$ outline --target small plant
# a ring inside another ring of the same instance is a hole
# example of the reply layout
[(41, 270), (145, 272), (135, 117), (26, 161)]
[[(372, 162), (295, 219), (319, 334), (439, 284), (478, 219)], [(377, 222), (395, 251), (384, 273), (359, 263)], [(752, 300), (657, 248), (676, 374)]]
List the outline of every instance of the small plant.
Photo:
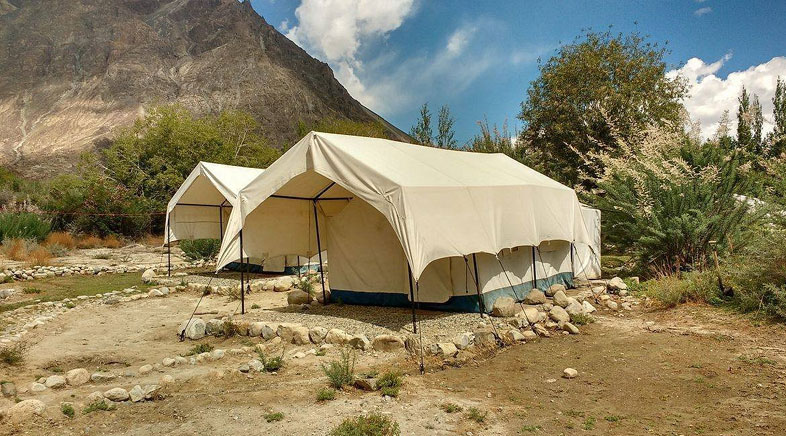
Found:
[(284, 416), (284, 414), (280, 412), (274, 412), (276, 413), (271, 413), (264, 415), (265, 420), (269, 423), (283, 420)]
[(229, 338), (240, 334), (240, 329), (238, 325), (228, 320), (222, 324), (223, 336)]
[(539, 425), (523, 425), (520, 432), (535, 432), (540, 430), (543, 428)]
[(345, 350), (341, 350), (341, 356), (340, 360), (333, 360), (326, 365), (322, 364), (323, 371), (328, 378), (331, 386), (337, 389), (340, 389), (348, 385), (352, 385), (355, 379), (354, 369), (356, 357), (352, 352)]
[(73, 303), (71, 302), (69, 302), (65, 304), (65, 306), (67, 309), (71, 309), (77, 306)]
[(217, 255), (220, 248), (220, 241), (217, 239), (196, 239), (194, 240), (184, 240), (179, 242), (179, 246), (183, 251), (187, 259), (192, 261), (201, 260), (211, 260)]
[(584, 421), (582, 425), (583, 430), (589, 430), (587, 431), (594, 429), (596, 422), (596, 418), (592, 416), (588, 416)]
[(92, 257), (93, 259), (102, 260), (107, 260), (111, 258), (111, 254), (109, 253), (100, 253), (93, 256)]
[(207, 352), (211, 352), (214, 348), (212, 345), (204, 343), (200, 343), (191, 348), (186, 354), (186, 356), (198, 355), (199, 354)]
[(51, 232), (44, 241), (44, 245), (50, 247), (53, 245), (57, 245), (61, 247), (66, 250), (73, 250), (76, 246), (76, 241), (73, 236), (69, 233), (65, 232)]
[(26, 258), (27, 263), (32, 266), (45, 266), (50, 264), (52, 257), (52, 253), (46, 248), (40, 246), (29, 252)]
[(27, 287), (23, 289), (23, 293), (26, 294), (39, 294), (43, 291), (37, 288), (35, 288)]
[(440, 407), (443, 411), (450, 414), (460, 412), (463, 410), (462, 407), (454, 403), (444, 403), (440, 405)]
[(262, 307), (255, 303), (253, 305), (252, 303), (251, 309), (259, 309)]
[(613, 415), (608, 415), (610, 416), (605, 416), (604, 419), (608, 422), (619, 422), (622, 418), (621, 416)]
[(75, 414), (75, 411), (71, 403), (62, 403), (61, 406), (61, 412), (66, 416), (70, 418), (73, 418)]
[(51, 224), (49, 220), (43, 219), (37, 215), (32, 213), (0, 213), (0, 240), (15, 239), (24, 239), (39, 242), (43, 241), (51, 231)]
[(284, 365), (283, 355), (271, 358), (268, 358), (260, 349), (257, 352), (259, 359), (263, 365), (264, 369), (268, 372), (275, 372), (281, 369)]
[(354, 418), (349, 418), (345, 420), (337, 427), (332, 430), (330, 436), (396, 436), (400, 435), (400, 431), (398, 423), (385, 416), (376, 413), (372, 413), (367, 415)]
[(487, 416), (488, 412), (483, 412), (478, 409), (474, 407), (471, 407), (468, 411), (468, 416), (467, 414), (468, 419), (469, 419), (478, 423), (483, 423), (485, 420)]
[(336, 390), (331, 388), (323, 388), (318, 391), (317, 396), (317, 401), (319, 402), (330, 401), (335, 399), (336, 395)]
[(302, 276), (293, 283), (293, 287), (300, 290), (312, 295), (314, 294), (314, 282), (317, 274), (310, 273)]
[(110, 410), (110, 407), (106, 401), (102, 400), (97, 400), (99, 401), (94, 402), (89, 405), (83, 410), (83, 414), (87, 414), (91, 413), (95, 411), (106, 411)]
[(121, 247), (122, 243), (120, 239), (116, 236), (112, 234), (111, 234), (103, 238), (102, 245), (107, 248), (115, 249)]
[(399, 389), (403, 383), (402, 374), (396, 371), (389, 371), (380, 376), (376, 383), (376, 389), (381, 390), (382, 396), (398, 397)]
[(579, 326), (590, 324), (595, 322), (595, 319), (591, 316), (587, 314), (580, 313), (570, 314), (570, 319), (572, 324)]
[(321, 357), (326, 355), (328, 349), (320, 348), (316, 351), (315, 355)]
[(0, 349), (0, 363), (11, 366), (16, 366), (20, 364), (24, 361), (24, 356), (25, 350), (22, 344), (16, 343), (18, 344), (6, 346)]
[(738, 356), (738, 360), (750, 364), (755, 364), (760, 366), (769, 365), (775, 365), (776, 361), (760, 356), (753, 357), (742, 355)]
[(380, 389), (381, 393), (382, 396), (386, 396), (396, 398), (398, 397), (400, 388), (398, 387), (384, 387)]
[(77, 243), (77, 247), (81, 249), (86, 249), (97, 248), (102, 246), (102, 242), (101, 238), (95, 236), (89, 235), (90, 236), (85, 236), (81, 238)]

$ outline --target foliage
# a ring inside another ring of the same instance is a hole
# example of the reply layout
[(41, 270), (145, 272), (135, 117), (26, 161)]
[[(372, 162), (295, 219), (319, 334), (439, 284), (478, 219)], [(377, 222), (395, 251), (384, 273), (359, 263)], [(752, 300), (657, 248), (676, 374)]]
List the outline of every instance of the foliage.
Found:
[(70, 233), (64, 232), (53, 232), (49, 234), (44, 242), (44, 245), (49, 246), (56, 245), (62, 247), (67, 250), (71, 250), (76, 248), (76, 240)]
[(9, 239), (3, 240), (2, 248), (5, 255), (10, 259), (20, 261), (27, 259), (29, 252), (35, 249), (38, 245), (32, 240), (23, 239), (19, 238)]
[(46, 247), (39, 246), (29, 252), (26, 258), (26, 262), (31, 266), (46, 266), (50, 264), (52, 257), (51, 253)]
[(776, 90), (772, 101), (774, 106), (773, 110), (774, 128), (769, 140), (770, 144), (769, 156), (779, 156), (786, 151), (786, 81), (778, 77), (776, 84)]
[(336, 390), (331, 388), (323, 388), (318, 391), (317, 396), (317, 401), (320, 402), (334, 400), (336, 396)]
[(91, 413), (95, 411), (107, 411), (111, 409), (110, 405), (106, 401), (102, 399), (97, 401), (90, 404), (83, 410), (83, 414), (87, 414)]
[(258, 353), (259, 358), (266, 372), (275, 372), (281, 369), (284, 365), (283, 356), (278, 356), (269, 358), (260, 350)]
[(708, 271), (702, 272), (693, 272), (681, 274), (680, 276), (674, 275), (647, 281), (642, 284), (644, 294), (658, 301), (665, 307), (672, 307), (689, 302), (717, 303), (721, 302), (720, 294), (717, 281), (717, 276), (714, 272)]
[(400, 435), (399, 425), (388, 417), (377, 413), (370, 414), (346, 419), (337, 427), (332, 430), (330, 436), (396, 436)]
[(185, 355), (186, 356), (198, 355), (199, 354), (213, 351), (214, 347), (212, 345), (205, 343), (199, 343), (191, 348)]
[(310, 295), (314, 295), (314, 283), (316, 279), (316, 273), (309, 273), (304, 275), (299, 278), (293, 283), (293, 287), (309, 294)]
[(276, 413), (271, 413), (264, 415), (265, 420), (269, 423), (271, 422), (275, 422), (283, 420), (284, 416), (285, 415), (281, 412), (274, 412)]
[(440, 407), (443, 411), (450, 414), (451, 413), (461, 412), (463, 410), (462, 407), (454, 403), (444, 403), (440, 405)]
[(580, 326), (590, 324), (595, 322), (595, 319), (591, 316), (587, 314), (581, 313), (575, 313), (570, 315), (570, 320), (573, 325)]
[(328, 378), (330, 384), (333, 388), (340, 389), (345, 386), (354, 384), (355, 377), (354, 370), (356, 358), (353, 352), (345, 350), (340, 351), (341, 356), (339, 360), (334, 360), (328, 363), (328, 365), (322, 364), (322, 370)]
[(62, 403), (60, 408), (62, 413), (66, 416), (72, 419), (75, 415), (75, 411), (72, 404), (68, 403)]
[(388, 371), (379, 377), (376, 382), (376, 389), (393, 388), (398, 388), (402, 386), (403, 382), (402, 374), (397, 371)]
[(738, 102), (738, 107), (737, 118), (738, 122), (737, 129), (737, 142), (739, 147), (757, 155), (762, 153), (762, 133), (763, 121), (762, 108), (757, 96), (754, 93), (752, 102), (746, 88), (743, 86)]
[(467, 418), (478, 423), (480, 423), (484, 422), (488, 414), (488, 412), (484, 412), (475, 407), (471, 407), (468, 411)]
[(363, 122), (340, 118), (326, 118), (310, 124), (300, 121), (297, 127), (298, 137), (301, 138), (311, 131), (369, 137), (380, 138), (388, 138), (389, 136), (385, 127), (382, 123), (377, 121)]
[(671, 126), (676, 131), (681, 124), (681, 100), (686, 94), (686, 85), (682, 79), (666, 76), (667, 66), (663, 59), (667, 51), (638, 33), (613, 35), (609, 31), (602, 33), (588, 33), (559, 48), (557, 54), (540, 66), (540, 76), (531, 83), (519, 116), (525, 127), (520, 136), (520, 140), (534, 157), (535, 168), (564, 183), (572, 185), (580, 181), (584, 172), (591, 179), (596, 175), (595, 168), (589, 167), (581, 156), (598, 149), (598, 145), (615, 143), (608, 120), (609, 116), (615, 120), (622, 138), (626, 139), (650, 125)]
[(439, 148), (450, 149), (455, 149), (457, 144), (454, 128), (455, 120), (451, 114), (449, 107), (447, 105), (443, 105), (440, 109), (438, 113), (437, 135), (434, 139), (434, 145)]
[(51, 224), (49, 220), (43, 219), (38, 215), (31, 213), (0, 213), (0, 241), (17, 238), (33, 240), (37, 242), (43, 241), (51, 231)]
[(428, 107), (428, 103), (424, 103), (420, 110), (418, 119), (415, 125), (412, 126), (410, 130), (410, 135), (416, 144), (433, 146), (433, 131), (431, 125), (431, 113)]
[(489, 124), (488, 120), (484, 118), (484, 120), (476, 122), (480, 129), (480, 133), (476, 135), (470, 140), (468, 148), (469, 151), (485, 153), (502, 153), (507, 155), (516, 159), (521, 159), (521, 150), (512, 139), (515, 135), (509, 131), (507, 121), (503, 123), (501, 129), (495, 124), (492, 128)]
[(11, 345), (6, 345), (0, 348), (0, 363), (10, 366), (18, 366), (24, 361), (25, 355), (26, 350), (22, 344), (18, 343)]
[(210, 260), (216, 257), (220, 248), (221, 243), (220, 243), (219, 239), (200, 239), (190, 240), (186, 239), (186, 240), (179, 241), (179, 246), (183, 251), (187, 259), (192, 261), (197, 260)]
[(703, 269), (710, 263), (710, 257), (714, 249), (722, 256), (733, 246), (741, 246), (745, 230), (749, 228), (755, 216), (748, 214), (748, 203), (737, 198), (737, 194), (748, 190), (749, 182), (744, 176), (750, 167), (737, 152), (728, 152), (712, 143), (699, 144), (682, 134), (655, 127), (647, 129), (629, 141), (618, 138), (614, 155), (602, 151), (593, 156), (598, 163), (597, 189), (583, 195), (588, 201), (604, 213), (603, 230), (606, 244), (614, 247), (619, 254), (631, 254), (635, 256), (643, 273), (668, 275), (682, 270)]

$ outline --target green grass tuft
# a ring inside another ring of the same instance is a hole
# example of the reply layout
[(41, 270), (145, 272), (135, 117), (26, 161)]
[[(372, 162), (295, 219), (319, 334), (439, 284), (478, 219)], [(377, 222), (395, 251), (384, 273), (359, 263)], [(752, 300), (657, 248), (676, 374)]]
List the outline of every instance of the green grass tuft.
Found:
[(471, 407), (468, 411), (467, 418), (478, 423), (483, 423), (486, 419), (488, 412), (483, 412), (478, 409), (474, 407)]
[(336, 390), (335, 390), (331, 388), (323, 388), (318, 391), (317, 396), (317, 401), (320, 402), (334, 400), (336, 396)]
[(322, 366), (323, 371), (328, 378), (330, 386), (337, 389), (341, 389), (345, 386), (353, 384), (355, 379), (354, 369), (355, 365), (356, 357), (353, 352), (345, 350), (341, 350), (341, 356), (339, 360), (334, 360), (325, 365), (324, 363)]
[(348, 418), (330, 432), (330, 436), (400, 436), (399, 424), (387, 417), (376, 413), (372, 413), (367, 415), (354, 418)]
[(265, 420), (269, 423), (271, 422), (275, 422), (283, 420), (284, 416), (285, 415), (281, 412), (274, 412), (276, 413), (271, 413), (264, 415)]

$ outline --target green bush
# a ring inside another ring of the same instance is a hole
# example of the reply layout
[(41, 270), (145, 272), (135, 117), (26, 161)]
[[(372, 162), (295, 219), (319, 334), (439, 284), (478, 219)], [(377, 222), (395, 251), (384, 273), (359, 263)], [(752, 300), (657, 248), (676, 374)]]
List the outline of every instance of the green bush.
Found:
[(269, 423), (271, 422), (275, 422), (283, 420), (284, 416), (285, 415), (281, 412), (274, 412), (276, 413), (271, 413), (264, 415), (265, 420)]
[(483, 423), (485, 420), (489, 412), (485, 412), (481, 411), (478, 408), (472, 407), (468, 410), (467, 418), (478, 423)]
[(75, 414), (75, 411), (73, 407), (74, 406), (69, 403), (62, 403), (61, 406), (61, 412), (66, 416), (70, 418), (73, 418)]
[(192, 347), (185, 355), (188, 356), (197, 355), (206, 352), (210, 352), (215, 348), (211, 345), (206, 343), (201, 343)]
[(328, 363), (328, 365), (322, 364), (323, 371), (328, 378), (331, 386), (337, 389), (340, 389), (345, 386), (353, 384), (355, 379), (354, 369), (356, 358), (353, 352), (345, 350), (341, 350), (341, 356), (340, 360), (334, 360)]
[(459, 412), (463, 410), (462, 407), (454, 403), (443, 403), (440, 407), (443, 411), (450, 414), (453, 413)]
[(21, 239), (32, 240), (39, 242), (43, 241), (51, 231), (52, 226), (50, 221), (32, 213), (0, 213), (0, 241), (17, 238)]
[(7, 345), (1, 348), (0, 349), (0, 363), (10, 366), (17, 366), (21, 364), (24, 360), (25, 354), (25, 349), (23, 345), (16, 343), (18, 344), (12, 345)]
[(335, 389), (327, 388), (323, 388), (318, 391), (317, 396), (317, 401), (320, 402), (334, 400), (336, 396), (336, 391)]
[(390, 371), (385, 373), (377, 379), (375, 387), (380, 390), (383, 396), (398, 397), (399, 389), (403, 383), (402, 373), (396, 371)]
[(103, 399), (90, 404), (83, 410), (83, 414), (87, 414), (91, 413), (95, 411), (107, 411), (113, 408)]
[(211, 260), (217, 255), (221, 244), (218, 239), (197, 239), (195, 240), (183, 240), (179, 242), (179, 245), (188, 259), (192, 261), (197, 260)]
[(337, 427), (332, 430), (330, 436), (396, 436), (400, 435), (400, 431), (398, 423), (385, 416), (376, 413), (372, 413), (367, 415), (354, 418), (349, 418), (344, 421)]
[(675, 275), (647, 281), (642, 283), (643, 291), (644, 294), (658, 301), (666, 307), (671, 307), (688, 302), (699, 302), (716, 304), (720, 302), (720, 295), (717, 280), (717, 275), (711, 271), (701, 272), (686, 273), (679, 276)]

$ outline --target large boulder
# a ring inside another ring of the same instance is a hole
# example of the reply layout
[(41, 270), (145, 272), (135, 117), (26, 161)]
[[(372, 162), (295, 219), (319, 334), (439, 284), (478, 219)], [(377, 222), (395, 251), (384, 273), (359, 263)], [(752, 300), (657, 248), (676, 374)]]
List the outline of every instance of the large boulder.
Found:
[(287, 295), (287, 303), (290, 305), (297, 305), (308, 304), (311, 300), (311, 296), (307, 292), (300, 290), (291, 290)]
[(440, 343), (432, 344), (430, 348), (431, 353), (438, 356), (445, 357), (452, 357), (456, 355), (458, 351), (457, 347), (451, 342)]
[(310, 343), (309, 333), (309, 329), (299, 324), (289, 323), (283, 323), (278, 326), (277, 335), (282, 338), (283, 341), (289, 343), (293, 343), (297, 345), (304, 345)]
[(468, 332), (458, 334), (453, 340), (453, 344), (460, 350), (463, 350), (467, 348), (472, 344), (474, 339), (473, 334)]
[(145, 392), (140, 385), (135, 385), (129, 392), (129, 396), (131, 401), (135, 403), (143, 401), (145, 398)]
[(47, 388), (54, 389), (62, 388), (66, 386), (66, 380), (63, 376), (57, 375), (53, 375), (46, 378), (45, 385)]
[(252, 322), (249, 326), (248, 331), (248, 335), (251, 337), (261, 337), (262, 335), (262, 331), (265, 325), (265, 323), (261, 322)]
[(270, 340), (277, 337), (277, 333), (279, 325), (278, 323), (265, 323), (262, 327), (261, 332), (262, 337), (266, 340)]
[(155, 270), (153, 269), (148, 269), (143, 272), (142, 277), (142, 281), (145, 283), (152, 283), (155, 277)]
[(530, 324), (534, 324), (543, 321), (545, 317), (544, 313), (540, 311), (535, 307), (531, 306), (525, 306), (524, 311), (525, 316), (527, 320)]
[(103, 395), (106, 399), (117, 402), (127, 401), (130, 397), (129, 393), (125, 389), (118, 387), (110, 389), (104, 392)]
[(278, 279), (274, 282), (274, 292), (285, 292), (291, 290), (294, 284), (294, 281), (292, 277), (286, 276), (287, 277), (282, 277)]
[(318, 344), (323, 343), (327, 334), (327, 329), (323, 327), (318, 326), (310, 329), (309, 332), (309, 336), (312, 343)]
[(388, 352), (396, 351), (404, 348), (404, 340), (397, 336), (391, 335), (382, 334), (375, 337), (372, 341), (372, 348), (377, 351)]
[(543, 292), (537, 289), (533, 289), (524, 297), (524, 304), (542, 304), (547, 303), (548, 300)]
[(46, 407), (44, 403), (38, 400), (32, 399), (28, 399), (17, 403), (8, 410), (7, 414), (9, 422), (19, 424), (28, 422), (38, 416), (42, 416)]
[(206, 325), (203, 319), (195, 318), (190, 321), (184, 321), (180, 326), (177, 332), (179, 336), (185, 329), (185, 337), (194, 340), (200, 339), (205, 337), (206, 329)]
[(557, 306), (554, 306), (549, 313), (549, 317), (553, 320), (558, 323), (564, 323), (570, 321), (570, 317), (567, 311), (561, 307)]
[(584, 314), (584, 306), (574, 299), (570, 298), (569, 300), (571, 300), (567, 306), (565, 308), (566, 312), (570, 315), (577, 315)]
[(554, 284), (547, 289), (545, 293), (547, 296), (551, 297), (555, 296), (557, 292), (563, 292), (563, 295), (566, 291), (566, 287), (562, 284)]
[(347, 343), (352, 338), (347, 333), (342, 330), (333, 328), (329, 330), (325, 338), (325, 342), (329, 344), (333, 344), (342, 345)]
[(512, 297), (503, 296), (496, 299), (493, 306), (492, 313), (493, 316), (502, 317), (513, 317), (518, 311), (518, 306), (515, 301)]
[(613, 292), (616, 291), (627, 290), (628, 288), (627, 286), (622, 279), (618, 277), (615, 277), (610, 280), (609, 280), (607, 285), (608, 289), (609, 290)]
[(564, 291), (560, 290), (553, 294), (553, 303), (558, 306), (563, 308), (567, 307), (569, 303), (568, 298), (565, 293)]
[(585, 300), (586, 301), (582, 302), (582, 306), (584, 310), (585, 313), (589, 313), (588, 314), (596, 311), (596, 309), (590, 302)]
[(479, 330), (474, 333), (474, 337), (473, 339), (475, 344), (482, 347), (491, 347), (496, 345), (496, 338), (493, 331), (489, 330)]
[(348, 343), (353, 348), (362, 350), (366, 350), (370, 348), (371, 344), (367, 337), (363, 334), (362, 334), (352, 336)]
[(206, 335), (215, 336), (221, 336), (224, 332), (224, 321), (220, 319), (209, 319), (206, 324), (206, 329), (205, 331)]

